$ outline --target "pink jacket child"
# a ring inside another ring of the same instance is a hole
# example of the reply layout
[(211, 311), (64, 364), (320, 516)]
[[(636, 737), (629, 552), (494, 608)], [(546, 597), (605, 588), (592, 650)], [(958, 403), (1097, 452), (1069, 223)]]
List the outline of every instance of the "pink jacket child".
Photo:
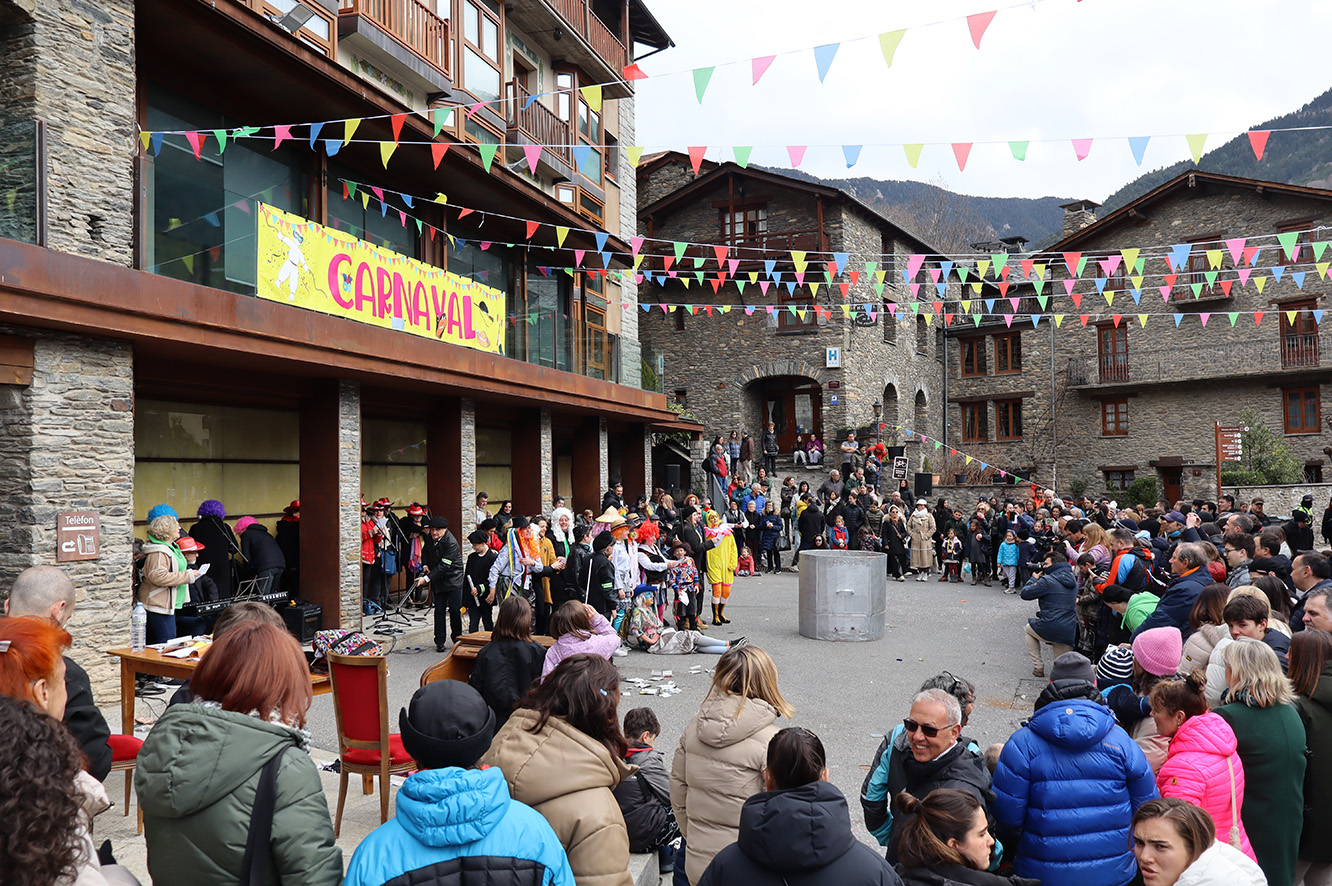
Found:
[(609, 660), (621, 644), (621, 639), (608, 620), (599, 613), (591, 616), (591, 625), (590, 634), (577, 630), (561, 634), (547, 651), (542, 670), (543, 680), (564, 658), (583, 653), (589, 653), (598, 655)]
[[(1228, 723), (1214, 712), (1207, 713), (1187, 718), (1170, 740), (1166, 759), (1157, 776), (1157, 784), (1162, 797), (1181, 799), (1199, 807), (1211, 815), (1215, 823), (1218, 841), (1227, 842), (1233, 824), (1238, 826), (1241, 842), (1240, 849), (1250, 858), (1256, 860), (1240, 815), (1243, 805), (1245, 785), (1243, 766), (1237, 753), (1237, 739)], [(1232, 812), (1231, 768), (1234, 774), (1234, 808)]]

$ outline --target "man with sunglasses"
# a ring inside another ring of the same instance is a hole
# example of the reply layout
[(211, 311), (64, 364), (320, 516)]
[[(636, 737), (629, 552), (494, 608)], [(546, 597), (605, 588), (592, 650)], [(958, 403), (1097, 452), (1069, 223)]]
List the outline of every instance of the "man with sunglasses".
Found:
[(956, 696), (941, 688), (922, 689), (915, 697), (907, 717), (880, 744), (861, 791), (861, 801), (867, 828), (887, 850), (888, 861), (896, 863), (892, 837), (896, 822), (890, 810), (891, 799), (904, 790), (919, 799), (940, 788), (965, 790), (973, 794), (986, 810), (988, 819), (993, 798), (990, 775), (982, 757), (966, 742), (960, 741), (964, 713)]

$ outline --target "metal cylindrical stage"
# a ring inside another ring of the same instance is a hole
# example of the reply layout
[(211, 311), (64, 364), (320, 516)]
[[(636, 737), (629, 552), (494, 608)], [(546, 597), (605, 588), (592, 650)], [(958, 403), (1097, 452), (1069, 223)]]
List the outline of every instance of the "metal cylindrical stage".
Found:
[(872, 552), (831, 550), (805, 550), (800, 553), (799, 574), (799, 634), (810, 639), (841, 641), (872, 641), (882, 639), (886, 629), (887, 572), (885, 554)]

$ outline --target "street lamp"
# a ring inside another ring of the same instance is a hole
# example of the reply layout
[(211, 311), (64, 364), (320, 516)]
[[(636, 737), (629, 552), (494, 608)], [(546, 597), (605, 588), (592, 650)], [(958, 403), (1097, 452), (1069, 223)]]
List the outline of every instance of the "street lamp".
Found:
[(881, 420), (883, 405), (881, 401), (876, 399), (872, 405), (876, 433), (881, 433), (882, 431)]

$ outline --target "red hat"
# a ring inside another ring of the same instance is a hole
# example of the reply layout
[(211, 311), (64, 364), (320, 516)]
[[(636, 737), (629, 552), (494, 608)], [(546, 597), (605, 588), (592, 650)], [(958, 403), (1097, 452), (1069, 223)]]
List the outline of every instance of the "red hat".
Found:
[(391, 508), (391, 500), (385, 496), (375, 501), (372, 509), (382, 509), (387, 510)]
[(284, 513), (290, 513), (295, 512), (300, 510), (300, 503), (299, 499), (291, 501), (291, 504), (284, 509)]
[(204, 550), (205, 546), (189, 536), (182, 536), (177, 541), (177, 545), (181, 551), (185, 553), (192, 552), (196, 552)]
[(425, 508), (414, 502), (407, 508), (406, 513), (410, 516), (423, 516), (426, 512)]

